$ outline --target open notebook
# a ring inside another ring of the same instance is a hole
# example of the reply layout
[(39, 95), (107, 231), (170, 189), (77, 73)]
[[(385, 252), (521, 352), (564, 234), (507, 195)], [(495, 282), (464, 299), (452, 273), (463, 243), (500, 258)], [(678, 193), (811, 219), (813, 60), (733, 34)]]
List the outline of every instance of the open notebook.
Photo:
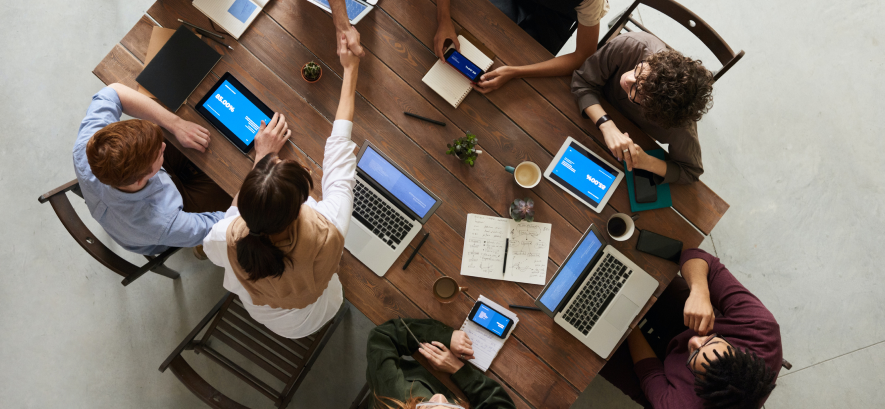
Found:
[(236, 39), (240, 37), (265, 6), (269, 0), (194, 0), (193, 5), (228, 33)]
[[(470, 80), (444, 61), (438, 60), (421, 80), (441, 96), (456, 109), (472, 89)], [(494, 55), (490, 56), (479, 48), (480, 44), (470, 35), (462, 31), (458, 36), (461, 54), (481, 68), (486, 71), (492, 66)], [(451, 45), (447, 50), (455, 47)], [(475, 42), (469, 40), (466, 35)]]
[(519, 321), (516, 314), (502, 307), (496, 303), (481, 295), (477, 301), (484, 303), (496, 311), (513, 320), (513, 324), (510, 330), (504, 339), (499, 338), (477, 324), (466, 318), (460, 329), (466, 333), (472, 342), (472, 346), (475, 358), (469, 361), (472, 364), (484, 372), (488, 370), (492, 362), (506, 341), (512, 333)]

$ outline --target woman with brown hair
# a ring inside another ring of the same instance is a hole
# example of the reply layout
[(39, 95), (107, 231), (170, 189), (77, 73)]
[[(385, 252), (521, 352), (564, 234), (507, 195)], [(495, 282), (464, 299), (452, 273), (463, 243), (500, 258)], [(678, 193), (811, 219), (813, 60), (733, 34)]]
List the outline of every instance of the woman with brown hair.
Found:
[(351, 135), (355, 93), (359, 59), (345, 47), (339, 47), (339, 55), (344, 71), (340, 101), (330, 137), (326, 141), (323, 163), (322, 200), (317, 201), (309, 196), (313, 183), (310, 170), (296, 161), (281, 159), (276, 155), (291, 135), (284, 118), (276, 114), (268, 125), (263, 124), (255, 139), (256, 159), (254, 168), (247, 176), (232, 206), (204, 240), (204, 251), (212, 262), (225, 268), (224, 287), (238, 296), (251, 317), (279, 335), (290, 338), (301, 338), (316, 332), (336, 314), (343, 302), (343, 290), (337, 274), (352, 209), (356, 161)]
[[(513, 401), (500, 384), (484, 375), (471, 364), (463, 362), (458, 358), (468, 360), (473, 358), (472, 342), (463, 331), (455, 330), (435, 320), (429, 319), (395, 319), (373, 328), (369, 336), (367, 347), (367, 378), (370, 389), (370, 407), (376, 409), (504, 409), (515, 408)], [(438, 379), (416, 361), (401, 359), (405, 355), (411, 355), (419, 351), (434, 369), (449, 375), (452, 383), (460, 389), (468, 401), (461, 401)], [(420, 340), (421, 345), (409, 333), (409, 329)]]

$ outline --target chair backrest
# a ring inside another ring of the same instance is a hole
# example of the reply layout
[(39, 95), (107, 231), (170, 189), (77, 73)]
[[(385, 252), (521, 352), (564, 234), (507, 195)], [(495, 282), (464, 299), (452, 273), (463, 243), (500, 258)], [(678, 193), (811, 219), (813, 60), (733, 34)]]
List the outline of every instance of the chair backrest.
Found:
[(128, 277), (138, 271), (139, 267), (120, 257), (99, 241), (85, 225), (76, 212), (66, 194), (69, 190), (79, 195), (79, 185), (76, 179), (39, 197), (38, 202), (43, 203), (49, 202), (59, 219), (66, 229), (82, 248), (94, 258), (107, 268), (124, 277)]
[(735, 53), (720, 35), (708, 24), (694, 13), (675, 1), (671, 0), (636, 0), (624, 12), (599, 43), (599, 48), (621, 33), (628, 21), (632, 22), (644, 31), (649, 32), (644, 26), (632, 20), (631, 14), (640, 3), (657, 10), (680, 24), (693, 34), (710, 50), (723, 66), (720, 70), (714, 72), (714, 80), (717, 80), (739, 60), (743, 57), (744, 51)]
[[(181, 355), (184, 349), (192, 349), (206, 356), (273, 401), (278, 408), (285, 408), (342, 319), (348, 307), (345, 303), (333, 319), (315, 334), (299, 339), (289, 339), (276, 334), (251, 318), (235, 294), (228, 294), (179, 346), (160, 368), (161, 372), (168, 368), (195, 394), (212, 407), (223, 409), (244, 407), (214, 389), (193, 371)], [(220, 341), (240, 356), (284, 384), (281, 390), (274, 388), (253, 373), (239, 365), (232, 359), (209, 345), (211, 340)], [(208, 323), (208, 328), (200, 340), (194, 341), (196, 336)], [(209, 323), (213, 314), (215, 318)]]

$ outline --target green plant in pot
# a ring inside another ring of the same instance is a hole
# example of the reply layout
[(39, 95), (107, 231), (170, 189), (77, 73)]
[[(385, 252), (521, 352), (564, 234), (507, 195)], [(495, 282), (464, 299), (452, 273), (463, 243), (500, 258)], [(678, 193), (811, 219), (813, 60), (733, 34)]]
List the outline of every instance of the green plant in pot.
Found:
[(510, 216), (517, 222), (524, 220), (528, 222), (533, 222), (534, 218), (534, 211), (533, 207), (534, 203), (532, 199), (528, 197), (524, 199), (515, 199), (510, 207)]
[(468, 131), (465, 135), (466, 136), (455, 139), (451, 144), (447, 144), (447, 149), (446, 154), (453, 155), (466, 164), (473, 167), (478, 156), (482, 151), (476, 149), (476, 145), (478, 142), (478, 138), (473, 134)]
[(322, 74), (322, 67), (312, 61), (307, 63), (303, 66), (301, 70), (301, 74), (303, 78), (306, 82), (313, 83), (317, 81), (321, 78)]

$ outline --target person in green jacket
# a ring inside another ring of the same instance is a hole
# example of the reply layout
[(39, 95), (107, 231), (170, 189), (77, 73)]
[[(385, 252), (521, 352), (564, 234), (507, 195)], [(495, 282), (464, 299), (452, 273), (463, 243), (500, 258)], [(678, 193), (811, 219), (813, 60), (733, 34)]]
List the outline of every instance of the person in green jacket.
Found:
[[(461, 361), (474, 358), (469, 337), (462, 331), (457, 331), (435, 320), (427, 319), (393, 319), (374, 328), (369, 335), (367, 349), (367, 379), (373, 395), (370, 407), (376, 409), (412, 409), (422, 402), (421, 409), (448, 409), (457, 408), (474, 409), (497, 408), (515, 408), (515, 404), (500, 384), (484, 375), (476, 368)], [(447, 387), (416, 361), (401, 358), (420, 351), (434, 369), (451, 375), (451, 379), (461, 390), (469, 402), (461, 402)], [(403, 321), (420, 341), (420, 345), (410, 335)]]

